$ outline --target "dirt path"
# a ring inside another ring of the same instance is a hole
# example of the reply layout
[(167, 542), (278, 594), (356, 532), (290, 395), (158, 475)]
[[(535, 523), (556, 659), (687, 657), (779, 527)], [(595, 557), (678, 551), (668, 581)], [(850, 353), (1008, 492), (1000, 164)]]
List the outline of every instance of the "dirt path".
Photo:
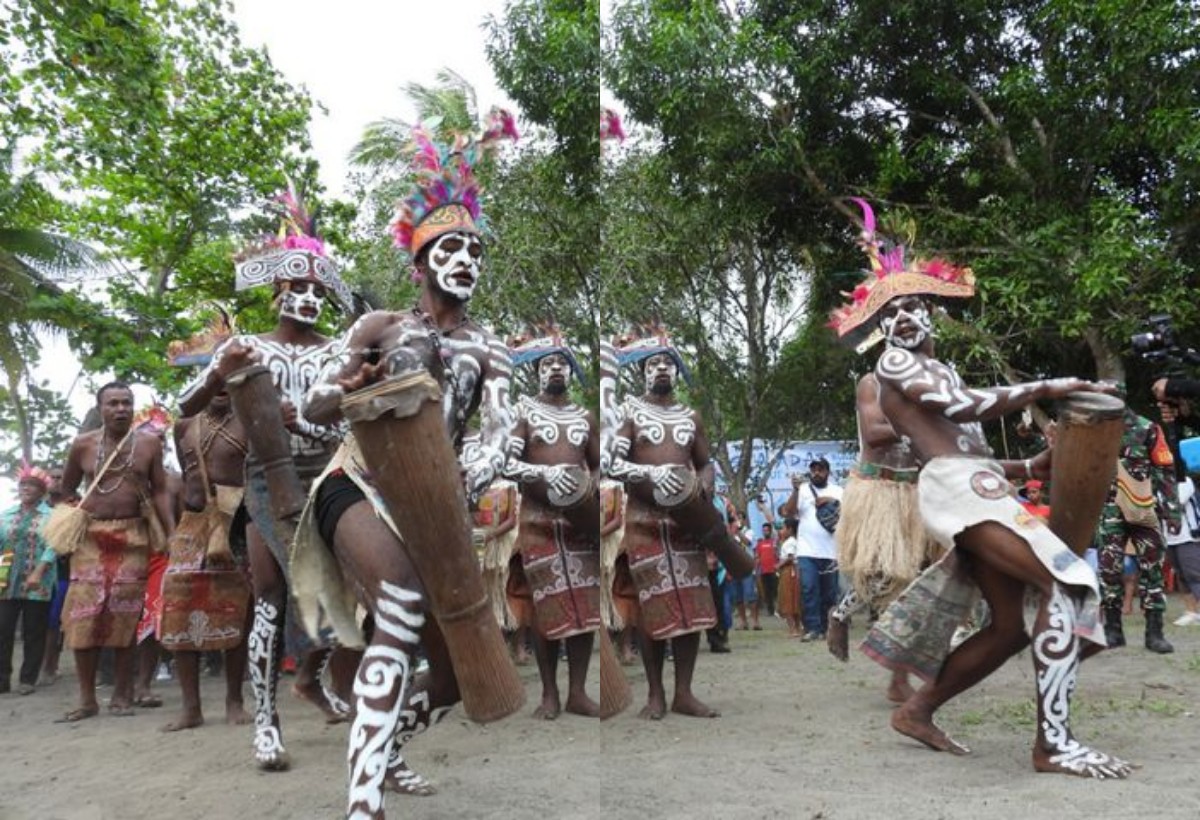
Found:
[[(410, 745), (410, 765), (436, 783), (440, 793), (428, 798), (389, 798), (390, 816), (420, 818), (744, 818), (892, 818), (896, 820), (1080, 818), (1149, 815), (1159, 819), (1200, 817), (1200, 627), (1167, 627), (1177, 653), (1159, 658), (1140, 648), (1141, 619), (1128, 623), (1131, 646), (1085, 663), (1076, 700), (1074, 727), (1081, 739), (1143, 765), (1129, 781), (1101, 783), (1034, 773), (1028, 760), (1034, 722), (1032, 668), (1026, 651), (989, 680), (945, 708), (941, 723), (975, 752), (961, 759), (928, 751), (888, 729), (889, 707), (882, 697), (884, 672), (858, 653), (841, 665), (822, 646), (787, 639), (778, 620), (764, 619), (764, 632), (733, 632), (731, 655), (701, 654), (696, 691), (724, 714), (713, 721), (670, 716), (656, 725), (636, 719), (645, 684), (640, 669), (629, 669), (639, 703), (605, 725), (569, 716), (545, 723), (529, 717), (537, 696), (536, 671), (524, 668), (530, 702), (522, 713), (490, 727), (470, 725), (456, 709), (442, 724)], [(156, 684), (167, 705), (126, 718), (103, 716), (70, 726), (52, 722), (73, 703), (75, 680), (71, 674), (29, 697), (0, 696), (0, 727), (5, 745), (0, 767), (0, 819), (81, 820), (163, 818), (186, 820), (337, 818), (343, 809), (346, 725), (327, 727), (314, 709), (290, 696), (286, 677), (280, 686), (285, 737), (295, 765), (289, 773), (263, 774), (251, 766), (250, 728), (224, 726), (221, 682), (204, 679), (208, 726), (167, 736), (156, 731), (180, 705), (175, 682)], [(1180, 612), (1173, 598), (1168, 623)]]

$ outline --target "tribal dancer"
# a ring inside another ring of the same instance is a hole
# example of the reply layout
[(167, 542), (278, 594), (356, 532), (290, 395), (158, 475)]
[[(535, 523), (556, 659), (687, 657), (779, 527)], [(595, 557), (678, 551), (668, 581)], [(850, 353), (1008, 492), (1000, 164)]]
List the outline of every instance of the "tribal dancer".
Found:
[(696, 475), (705, 494), (712, 496), (715, 477), (707, 440), (697, 412), (679, 403), (674, 394), (676, 378), (687, 369), (665, 335), (635, 341), (619, 351), (622, 365), (640, 364), (645, 381), (645, 395), (628, 397), (622, 405), (622, 420), (613, 442), (611, 476), (625, 483), (628, 490), (624, 537), (626, 554), (639, 605), (638, 632), (649, 687), (648, 700), (640, 717), (660, 721), (667, 711), (663, 674), (667, 639), (672, 641), (675, 665), (675, 688), (671, 710), (685, 715), (716, 718), (720, 713), (697, 699), (691, 688), (701, 632), (716, 625), (717, 616), (709, 585), (705, 550), (652, 498), (655, 490), (671, 495), (683, 487), (672, 467), (682, 467)]
[[(964, 754), (969, 751), (933, 724), (933, 713), (949, 699), (976, 684), (1032, 641), (1039, 725), (1032, 755), (1035, 769), (1098, 778), (1127, 776), (1130, 764), (1084, 746), (1071, 735), (1068, 718), (1083, 639), (1105, 646), (1099, 615), (1099, 595), (1095, 573), (1037, 518), (1024, 511), (1016, 501), (1009, 477), (1048, 476), (1049, 450), (1026, 462), (994, 461), (980, 425), (1042, 399), (1062, 398), (1074, 392), (1105, 392), (1105, 386), (1071, 378), (986, 389), (967, 389), (952, 368), (934, 358), (931, 296), (968, 297), (973, 291), (973, 274), (942, 260), (905, 260), (902, 246), (882, 250), (874, 238), (874, 220), (866, 211), (867, 245), (874, 269), (833, 321), (841, 337), (853, 340), (876, 324), (890, 343), (876, 365), (881, 406), (890, 423), (923, 465), (919, 485), (920, 510), (929, 534), (950, 551), (897, 598), (868, 634), (863, 650), (888, 668), (914, 670), (927, 682), (892, 714), (892, 728), (936, 750)], [(991, 622), (948, 655), (950, 635), (968, 612), (979, 591), (991, 608)]]
[[(505, 475), (519, 482), (522, 492), (519, 525), (518, 548), (534, 604), (535, 653), (542, 685), (542, 699), (533, 716), (553, 720), (563, 711), (590, 717), (599, 716), (599, 705), (587, 696), (584, 687), (596, 631), (600, 628), (600, 585), (599, 520), (580, 527), (552, 503), (554, 497), (570, 497), (594, 491), (600, 451), (597, 424), (591, 413), (570, 401), (568, 388), (572, 373), (580, 374), (574, 355), (556, 334), (528, 342), (513, 350), (513, 364), (528, 364), (536, 368), (539, 390), (535, 397), (521, 397), (516, 406), (517, 423), (511, 435)], [(564, 707), (560, 700), (556, 672), (560, 643), (565, 639), (568, 664), (568, 696)]]
[[(306, 391), (314, 384), (333, 351), (334, 342), (314, 329), (329, 297), (348, 310), (353, 299), (295, 194), (290, 190), (280, 198), (285, 207), (283, 236), (253, 246), (239, 256), (235, 283), (237, 290), (272, 285), (278, 318), (275, 330), (254, 336), (235, 335), (219, 347), (210, 363), (180, 397), (181, 416), (196, 416), (224, 389), (226, 377), (257, 362), (268, 367), (282, 398), (284, 421), (291, 435), (291, 456), (300, 478), (307, 486), (324, 468), (342, 436), (338, 425), (315, 424), (297, 415)], [(332, 723), (340, 719), (341, 711), (319, 684), (322, 666), (329, 661), (330, 651), (309, 640), (289, 611), (288, 548), (284, 529), (272, 514), (264, 468), (252, 450), (246, 464), (245, 504), (252, 523), (247, 535), (255, 601), (253, 627), (248, 639), (250, 680), (256, 697), (254, 755), (260, 769), (281, 771), (291, 765), (283, 743), (275, 700), (285, 640), (288, 653), (304, 657), (292, 692), (316, 704)]]
[[(432, 794), (433, 786), (406, 766), (401, 750), (408, 740), (442, 718), (461, 697), (444, 638), (435, 619), (428, 617), (424, 588), (406, 548), (366, 471), (356, 436), (349, 435), (313, 492), (299, 531), (292, 564), (298, 602), (309, 631), (316, 629), (322, 609), (345, 645), (362, 645), (363, 639), (354, 615), (355, 596), (369, 610), (373, 625), (354, 685), (355, 709), (348, 754), (349, 784), (347, 816), (354, 818), (384, 817), (384, 789), (411, 794)], [(396, 374), (425, 369), (444, 383), (444, 419), (456, 450), (461, 447), (470, 417), (480, 412), (479, 444), (459, 454), (468, 497), (476, 500), (505, 466), (508, 433), (514, 422), (509, 400), (511, 368), (507, 345), (472, 320), (466, 310), (480, 279), (482, 250), (478, 193), (471, 166), (476, 157), (473, 145), (452, 152), (437, 145), (419, 128), (413, 133), (419, 182), (402, 202), (394, 228), (397, 245), (410, 255), (421, 284), (417, 304), (407, 311), (376, 311), (359, 319), (338, 345), (337, 358), (308, 397), (304, 414), (317, 424), (334, 424), (340, 419), (342, 396)], [(423, 648), (430, 669), (415, 672), (418, 644)]]
[[(160, 438), (133, 428), (133, 394), (127, 383), (110, 382), (96, 393), (102, 428), (79, 435), (71, 445), (62, 480), (62, 492), (69, 497), (86, 477), (89, 488), (76, 509), (63, 508), (73, 520), (72, 531), (60, 539), (48, 532), (48, 539), (59, 553), (71, 553), (71, 582), (63, 608), (63, 627), (67, 646), (74, 650), (80, 689), (80, 706), (66, 714), (64, 721), (72, 722), (95, 716), (99, 711), (95, 693), (96, 674), (101, 647), (114, 648), (116, 682), (108, 710), (116, 716), (132, 715), (134, 634), (143, 608), (151, 543), (149, 513), (157, 516), (165, 534), (169, 534), (174, 518)], [(151, 511), (143, 512), (145, 501), (153, 502)]]
[[(251, 719), (244, 709), (242, 691), (247, 663), (247, 637), (252, 623), (245, 535), (248, 515), (242, 501), (248, 445), (244, 428), (232, 410), (229, 395), (222, 390), (199, 415), (179, 420), (174, 429), (175, 446), (183, 472), (184, 510), (173, 540), (163, 593), (164, 607), (161, 643), (173, 653), (183, 699), (181, 716), (161, 728), (168, 732), (198, 727), (203, 724), (199, 681), (201, 652), (223, 647), (226, 689), (225, 722), (232, 725), (244, 725)], [(206, 363), (220, 338), (213, 338), (207, 352), (187, 351), (194, 358), (172, 357), (171, 364)]]
[[(835, 537), (838, 547), (838, 565), (854, 582), (830, 614), (827, 642), (831, 653), (842, 661), (848, 660), (848, 641), (851, 615), (868, 607), (880, 612), (893, 596), (915, 579), (929, 556), (931, 544), (924, 531), (917, 500), (917, 477), (919, 468), (908, 445), (893, 429), (879, 405), (879, 384), (873, 372), (862, 377), (855, 392), (860, 454), (843, 497), (839, 522)], [(893, 703), (903, 703), (913, 692), (906, 672), (894, 669), (886, 694)]]

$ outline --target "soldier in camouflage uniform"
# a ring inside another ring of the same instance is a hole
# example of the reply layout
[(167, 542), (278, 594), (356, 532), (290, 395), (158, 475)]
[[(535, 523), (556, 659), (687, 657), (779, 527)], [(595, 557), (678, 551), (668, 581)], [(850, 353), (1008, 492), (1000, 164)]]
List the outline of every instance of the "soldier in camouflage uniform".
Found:
[[(1163, 567), (1165, 548), (1160, 528), (1129, 522), (1118, 504), (1118, 479), (1115, 478), (1105, 505), (1097, 535), (1098, 566), (1102, 592), (1106, 635), (1110, 648), (1126, 645), (1121, 623), (1123, 595), (1122, 576), (1127, 543), (1131, 543), (1138, 563), (1140, 601), (1146, 619), (1145, 646), (1151, 651), (1162, 654), (1173, 652), (1173, 647), (1163, 636), (1163, 614), (1165, 610)], [(1177, 532), (1181, 521), (1177, 496), (1173, 457), (1164, 434), (1159, 425), (1127, 409), (1119, 460), (1131, 478), (1138, 482), (1149, 477), (1153, 493), (1153, 506), (1156, 519), (1166, 521), (1171, 532)]]

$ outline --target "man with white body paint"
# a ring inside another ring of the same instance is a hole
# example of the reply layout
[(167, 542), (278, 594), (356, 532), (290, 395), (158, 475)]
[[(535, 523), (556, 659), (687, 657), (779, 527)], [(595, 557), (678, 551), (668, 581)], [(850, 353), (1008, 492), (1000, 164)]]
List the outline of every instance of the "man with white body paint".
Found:
[[(1081, 654), (1081, 639), (1105, 647), (1099, 615), (1099, 593), (1095, 573), (1038, 519), (1021, 508), (1007, 479), (1049, 476), (1049, 450), (1029, 461), (994, 461), (980, 424), (1018, 410), (1038, 400), (1061, 398), (1076, 392), (1109, 392), (1106, 386), (1071, 378), (986, 389), (967, 389), (952, 368), (934, 358), (932, 316), (927, 296), (968, 296), (974, 291), (971, 272), (941, 260), (904, 261), (902, 247), (881, 253), (873, 235), (873, 218), (867, 209), (867, 249), (874, 269), (851, 303), (834, 314), (833, 325), (844, 339), (877, 328), (889, 344), (876, 365), (880, 406), (893, 427), (923, 466), (918, 487), (921, 514), (930, 535), (949, 550), (948, 555), (920, 576), (887, 610), (868, 635), (863, 650), (888, 668), (912, 670), (927, 682), (893, 713), (892, 728), (935, 749), (963, 755), (969, 751), (933, 724), (933, 714), (946, 701), (982, 680), (1031, 643), (1037, 689), (1038, 727), (1032, 755), (1035, 770), (1099, 778), (1127, 776), (1130, 764), (1077, 742), (1069, 728), (1069, 707)], [(989, 624), (948, 654), (950, 637), (980, 591), (992, 610)]]
[[(321, 608), (345, 645), (363, 644), (351, 603), (355, 597), (370, 613), (373, 624), (354, 685), (354, 720), (349, 742), (348, 818), (383, 818), (383, 790), (420, 795), (433, 793), (432, 785), (409, 769), (402, 756), (402, 744), (443, 717), (461, 696), (444, 638), (435, 619), (427, 616), (426, 594), (407, 549), (370, 479), (356, 437), (350, 433), (316, 486), (302, 520), (292, 561), (300, 609), (311, 632), (316, 626)], [(303, 413), (315, 425), (339, 422), (343, 396), (395, 375), (424, 368), (442, 383), (444, 420), (459, 457), (468, 497), (477, 499), (506, 464), (508, 435), (514, 421), (509, 398), (511, 368), (508, 346), (469, 317), (467, 309), (481, 274), (482, 253), (477, 194), (468, 164), (472, 159), (470, 148), (453, 153), (435, 144), (419, 129), (414, 133), (418, 153), (433, 162), (445, 185), (416, 187), (403, 202), (394, 228), (398, 245), (410, 254), (421, 286), (416, 306), (408, 310), (372, 312), (360, 318), (338, 344), (333, 362), (307, 397)], [(468, 420), (479, 413), (479, 445), (462, 449)], [(429, 662), (428, 670), (416, 671), (418, 645)]]

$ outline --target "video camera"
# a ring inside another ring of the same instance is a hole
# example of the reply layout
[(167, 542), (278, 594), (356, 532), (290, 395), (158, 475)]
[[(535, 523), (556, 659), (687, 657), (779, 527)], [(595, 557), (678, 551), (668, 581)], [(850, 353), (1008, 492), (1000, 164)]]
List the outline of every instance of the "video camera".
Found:
[(1144, 324), (1148, 329), (1144, 332), (1132, 335), (1130, 341), (1134, 352), (1147, 361), (1159, 362), (1177, 365), (1181, 364), (1200, 365), (1200, 353), (1191, 348), (1181, 346), (1176, 338), (1171, 317), (1166, 314), (1151, 315)]

